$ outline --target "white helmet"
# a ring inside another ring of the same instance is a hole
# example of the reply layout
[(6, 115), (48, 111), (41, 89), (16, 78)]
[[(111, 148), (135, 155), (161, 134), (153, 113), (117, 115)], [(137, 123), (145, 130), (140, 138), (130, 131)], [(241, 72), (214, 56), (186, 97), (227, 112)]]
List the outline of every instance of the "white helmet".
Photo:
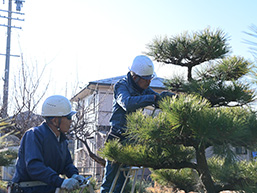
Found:
[(69, 115), (71, 116), (75, 114), (76, 112), (77, 111), (72, 111), (71, 103), (70, 102), (66, 97), (59, 95), (55, 95), (48, 97), (44, 102), (42, 106), (42, 111), (41, 115), (44, 117), (60, 117)]
[(129, 68), (129, 70), (133, 72), (139, 76), (140, 76), (145, 79), (151, 79), (155, 76), (154, 69), (154, 65), (150, 58), (147, 58), (149, 57), (142, 55), (138, 55), (140, 56), (136, 56), (132, 64)]

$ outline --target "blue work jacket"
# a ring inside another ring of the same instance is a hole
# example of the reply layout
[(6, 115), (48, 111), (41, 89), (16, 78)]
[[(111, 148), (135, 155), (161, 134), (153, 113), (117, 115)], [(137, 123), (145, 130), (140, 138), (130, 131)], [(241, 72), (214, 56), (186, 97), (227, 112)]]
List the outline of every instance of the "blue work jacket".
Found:
[(70, 153), (68, 149), (68, 144), (65, 135), (61, 134), (59, 142), (55, 135), (47, 125), (45, 121), (44, 123), (37, 127), (32, 128), (27, 131), (22, 138), (18, 154), (18, 158), (16, 162), (16, 169), (12, 181), (17, 183), (20, 182), (37, 181), (41, 181), (49, 185), (46, 186), (38, 186), (31, 188), (25, 188), (23, 192), (33, 192), (42, 193), (52, 192), (58, 187), (60, 187), (64, 179), (58, 176), (60, 174), (64, 174), (68, 177), (70, 177), (74, 174), (78, 174), (78, 170), (73, 164)]
[(110, 119), (110, 123), (112, 127), (112, 131), (110, 131), (114, 133), (118, 130), (124, 130), (126, 127), (126, 115), (130, 113), (134, 112), (138, 109), (143, 108), (150, 105), (150, 106), (155, 104), (155, 99), (154, 95), (159, 95), (158, 93), (154, 91), (149, 87), (146, 89), (142, 89), (138, 86), (137, 85), (132, 78), (129, 72), (125, 78), (120, 80), (115, 84), (114, 89), (114, 97), (113, 104), (112, 115)]

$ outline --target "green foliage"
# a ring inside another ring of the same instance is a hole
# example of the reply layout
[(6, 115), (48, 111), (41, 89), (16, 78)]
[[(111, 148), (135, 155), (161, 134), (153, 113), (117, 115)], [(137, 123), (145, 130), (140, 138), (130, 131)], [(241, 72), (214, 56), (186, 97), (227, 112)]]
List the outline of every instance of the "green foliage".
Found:
[[(212, 106), (231, 106), (240, 105), (240, 106), (244, 105), (253, 101), (255, 96), (253, 90), (251, 89), (249, 84), (243, 84), (239, 82), (231, 81), (233, 82), (229, 83), (225, 81), (218, 81), (211, 79), (205, 79), (201, 81), (192, 81), (185, 84), (181, 86), (184, 92), (189, 93), (193, 93), (198, 94), (204, 97), (209, 100)], [(235, 103), (230, 103), (233, 102)]]
[(164, 147), (166, 148), (170, 146), (175, 149), (176, 145), (193, 146), (200, 143), (212, 144), (210, 145), (228, 143), (235, 145), (245, 145), (243, 141), (249, 142), (249, 135), (252, 139), (252, 143), (257, 144), (253, 141), (257, 134), (254, 128), (257, 124), (255, 113), (251, 112), (251, 111), (241, 107), (229, 108), (210, 108), (211, 104), (205, 99), (199, 96), (187, 95), (180, 95), (179, 99), (168, 99), (163, 101), (160, 105), (163, 111), (156, 116), (157, 117), (146, 116), (140, 111), (132, 115), (128, 116), (128, 132), (130, 137), (138, 143)]
[(151, 176), (153, 180), (157, 182), (161, 185), (165, 186), (172, 187), (175, 189), (183, 190), (187, 192), (191, 191), (195, 191), (197, 188), (198, 182), (197, 178), (198, 178), (196, 173), (195, 171), (191, 169), (186, 168), (184, 169), (177, 170), (171, 169), (165, 169), (155, 170), (151, 171), (153, 172)]
[[(15, 124), (10, 123), (14, 120), (7, 118), (0, 118), (0, 133), (2, 133), (2, 135), (0, 137), (0, 142), (1, 142), (0, 144), (2, 144), (2, 140), (6, 137), (14, 133), (14, 131), (8, 131), (8, 128), (13, 128), (11, 127)], [(7, 130), (8, 132), (5, 131)]]
[(249, 147), (257, 145), (255, 141), (257, 134), (256, 129), (257, 121), (254, 113), (246, 109), (240, 107), (230, 108), (210, 108), (210, 103), (202, 97), (190, 95), (180, 95), (179, 99), (169, 99), (165, 100), (160, 104), (162, 111), (155, 117), (148, 116), (139, 111), (128, 116), (128, 135), (131, 142), (123, 145), (117, 141), (111, 142), (106, 144), (102, 154), (110, 159), (114, 159), (119, 162), (131, 165), (147, 165), (153, 168), (167, 167), (164, 163), (168, 165), (175, 162), (190, 161), (194, 156), (194, 150), (191, 148), (200, 144), (205, 144), (206, 147), (214, 144), (224, 145), (228, 144), (238, 146), (244, 146)]
[(147, 45), (148, 50), (147, 55), (154, 57), (158, 62), (162, 62), (166, 64), (172, 64), (191, 67), (210, 60), (219, 58), (223, 56), (230, 51), (226, 42), (227, 40), (226, 34), (220, 30), (212, 31), (208, 28), (200, 32), (190, 34), (187, 32), (180, 35), (169, 38), (168, 37), (160, 38), (155, 38), (151, 43)]
[(225, 81), (237, 80), (243, 76), (251, 72), (252, 66), (253, 68), (252, 63), (246, 60), (242, 57), (235, 57), (237, 56), (229, 57), (231, 56), (227, 57), (222, 60), (216, 61), (218, 62), (214, 65), (212, 65), (207, 69), (203, 70), (202, 74), (198, 74), (199, 77), (208, 77), (208, 75), (213, 77), (214, 79), (219, 80), (227, 80)]
[(17, 155), (17, 152), (8, 150), (6, 151), (0, 152), (0, 166), (7, 166), (11, 164), (14, 159), (16, 159)]
[[(4, 139), (13, 133), (12, 131), (8, 132), (4, 131), (14, 125), (12, 124), (11, 123), (12, 119), (0, 119), (0, 133), (2, 133), (2, 136), (0, 138), (0, 166), (7, 166), (12, 163), (13, 160), (17, 157), (17, 153), (14, 151), (8, 150), (8, 146), (4, 141)], [(7, 149), (4, 149), (5, 148)]]
[(114, 140), (107, 143), (104, 148), (100, 153), (102, 156), (107, 158), (112, 161), (116, 161), (124, 164), (136, 166), (144, 166), (154, 168), (165, 168), (169, 165), (175, 162), (186, 159), (190, 160), (193, 157), (189, 155), (193, 155), (190, 149), (183, 148), (183, 146), (179, 146), (174, 148), (169, 147), (165, 148), (161, 148), (160, 146), (145, 146), (138, 144), (129, 144), (123, 145), (118, 142)]
[(213, 158), (209, 159), (208, 162), (209, 168), (215, 183), (221, 186), (224, 186), (229, 185), (230, 189), (237, 190), (243, 190), (246, 192), (256, 192), (257, 190), (256, 186), (257, 182), (257, 162), (255, 161), (244, 161), (246, 160), (234, 162), (233, 164), (226, 164), (225, 159), (221, 159), (213, 157)]
[(7, 192), (7, 188), (8, 182), (6, 181), (1, 181), (0, 179), (0, 192), (2, 193), (3, 191), (3, 193)]
[[(246, 161), (240, 161), (228, 164), (224, 161), (226, 160), (215, 157), (211, 157), (213, 158), (208, 159), (208, 163), (211, 174), (215, 184), (221, 187), (226, 187), (231, 190), (244, 191), (250, 193), (257, 191), (256, 185), (257, 181), (257, 162), (253, 161), (248, 162)], [(176, 188), (180, 190), (184, 190), (188, 192), (191, 191), (197, 191), (199, 184), (197, 172), (191, 169), (186, 168), (184, 169), (176, 170), (170, 169), (152, 170), (152, 176), (151, 174), (152, 179), (156, 181), (163, 186), (167, 186)]]
[(165, 85), (170, 89), (177, 90), (181, 92), (198, 94), (209, 100), (212, 106), (229, 106), (234, 105), (241, 106), (249, 103), (255, 100), (255, 91), (251, 87), (250, 83), (243, 79), (244, 76), (252, 74), (253, 68), (252, 64), (241, 57), (237, 57), (228, 57), (204, 68), (200, 71), (197, 72), (197, 76), (195, 80), (187, 81), (177, 77), (170, 80), (166, 81)]
[(147, 45), (147, 49), (149, 50), (146, 54), (153, 57), (156, 61), (161, 62), (165, 64), (172, 64), (182, 66), (188, 68), (188, 75), (187, 73), (188, 80), (192, 80), (192, 68), (204, 62), (216, 59), (222, 58), (229, 52), (229, 48), (227, 44), (227, 38), (223, 31), (220, 30), (212, 31), (207, 27), (204, 31), (196, 32), (191, 35), (187, 32), (180, 35), (169, 38), (168, 37), (160, 38), (155, 38), (151, 43)]

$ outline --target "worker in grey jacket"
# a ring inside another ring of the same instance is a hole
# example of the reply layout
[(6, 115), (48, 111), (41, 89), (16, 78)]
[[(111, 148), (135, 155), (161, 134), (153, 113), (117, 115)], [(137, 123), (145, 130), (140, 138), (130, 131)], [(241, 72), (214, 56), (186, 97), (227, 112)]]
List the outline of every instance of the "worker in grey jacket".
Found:
[[(149, 57), (142, 55), (138, 55), (134, 60), (128, 71), (127, 77), (117, 82), (114, 87), (114, 96), (112, 114), (110, 121), (111, 129), (108, 135), (107, 140), (115, 139), (124, 140), (126, 136), (122, 135), (125, 131), (126, 127), (126, 115), (135, 111), (140, 108), (143, 108), (150, 105), (156, 105), (160, 99), (160, 95), (149, 87), (150, 84), (155, 75), (153, 63)], [(105, 193), (109, 192), (111, 185), (119, 167), (119, 164), (113, 163), (107, 160), (105, 170), (103, 181), (101, 188), (101, 193)], [(123, 174), (120, 174), (119, 178), (116, 184), (114, 191), (115, 193), (119, 193), (122, 187), (123, 183), (125, 179)]]
[[(72, 116), (77, 112), (72, 111), (70, 102), (66, 97), (58, 95), (54, 95), (47, 98), (43, 104), (42, 109), (42, 115), (46, 120), (39, 126), (29, 129), (24, 135), (22, 139), (18, 154), (18, 158), (16, 164), (16, 169), (10, 187), (11, 192), (38, 193), (54, 193), (56, 188), (63, 188), (68, 190), (72, 190), (78, 187), (80, 182), (84, 180), (83, 176), (78, 175), (78, 170), (73, 164), (69, 150), (67, 140), (65, 134), (69, 130), (72, 120)], [(59, 176), (61, 173), (69, 177), (66, 179)]]

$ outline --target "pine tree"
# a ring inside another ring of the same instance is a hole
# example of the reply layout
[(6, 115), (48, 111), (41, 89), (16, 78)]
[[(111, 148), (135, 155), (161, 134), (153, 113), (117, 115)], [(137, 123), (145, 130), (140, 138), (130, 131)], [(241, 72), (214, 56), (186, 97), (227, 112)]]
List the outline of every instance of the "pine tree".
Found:
[[(166, 86), (171, 90), (179, 92), (179, 97), (165, 98), (160, 104), (161, 112), (156, 116), (145, 115), (142, 110), (140, 110), (128, 116), (127, 133), (129, 140), (127, 143), (122, 144), (117, 141), (111, 142), (106, 145), (102, 153), (109, 159), (122, 163), (130, 165), (149, 167), (155, 170), (164, 169), (168, 169), (166, 173), (172, 169), (178, 170), (189, 168), (197, 172), (207, 192), (212, 193), (227, 189), (236, 190), (243, 190), (247, 183), (256, 184), (257, 180), (249, 180), (238, 175), (237, 184), (233, 184), (236, 180), (222, 180), (219, 175), (214, 174), (215, 164), (208, 163), (205, 152), (207, 148), (213, 147), (213, 149), (220, 150), (215, 152), (217, 156), (223, 156), (224, 161), (220, 167), (229, 167), (238, 168), (233, 155), (232, 147), (243, 147), (252, 150), (256, 147), (257, 127), (256, 114), (249, 104), (254, 101), (255, 95), (247, 77), (252, 72), (253, 64), (241, 57), (232, 56), (225, 56), (229, 51), (226, 39), (223, 32), (219, 30), (214, 33), (207, 29), (202, 32), (195, 33), (191, 36), (187, 33), (180, 36), (155, 40), (147, 46), (149, 50), (148, 54), (158, 61), (167, 64), (173, 64), (188, 67), (188, 77), (186, 81), (179, 77), (166, 81)], [(211, 62), (193, 77), (192, 72), (192, 68), (207, 62)], [(216, 166), (221, 163), (217, 161)]]

